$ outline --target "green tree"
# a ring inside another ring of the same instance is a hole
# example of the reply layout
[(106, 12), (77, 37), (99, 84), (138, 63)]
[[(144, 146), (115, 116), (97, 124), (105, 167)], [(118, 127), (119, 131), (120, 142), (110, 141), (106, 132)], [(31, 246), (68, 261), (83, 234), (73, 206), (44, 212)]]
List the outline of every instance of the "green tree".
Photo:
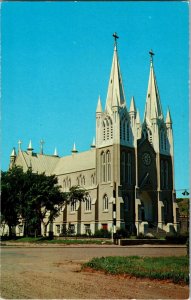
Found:
[(20, 212), (20, 205), (21, 205), (19, 196), (24, 182), (24, 176), (22, 168), (16, 167), (15, 167), (10, 170), (6, 172), (1, 172), (1, 222), (5, 222), (8, 225), (9, 229), (9, 234), (11, 237), (12, 233), (12, 228), (18, 224), (19, 224)]
[(25, 234), (27, 235), (31, 228), (36, 232), (39, 225), (42, 223), (43, 227), (43, 235), (47, 236), (47, 227), (59, 214), (64, 203), (73, 203), (76, 201), (83, 201), (86, 196), (86, 190), (77, 186), (71, 187), (69, 192), (65, 193), (61, 192), (56, 175), (47, 176), (44, 174), (38, 174), (34, 173), (29, 169), (25, 174), (21, 167), (14, 167), (7, 172), (2, 172), (2, 214), (4, 221), (8, 224), (10, 235), (12, 231), (12, 226), (16, 226), (18, 224), (21, 216), (25, 224)]

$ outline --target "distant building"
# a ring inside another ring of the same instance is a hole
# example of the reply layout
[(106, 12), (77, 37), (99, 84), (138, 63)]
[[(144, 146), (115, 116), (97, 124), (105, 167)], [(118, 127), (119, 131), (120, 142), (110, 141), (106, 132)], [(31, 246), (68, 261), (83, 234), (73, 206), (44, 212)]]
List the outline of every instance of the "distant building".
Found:
[(119, 63), (116, 38), (108, 87), (105, 109), (102, 108), (101, 100), (99, 96), (96, 112), (96, 138), (93, 142), (90, 150), (79, 154), (74, 143), (71, 156), (59, 157), (56, 150), (54, 155), (45, 155), (42, 148), (40, 153), (34, 153), (31, 141), (27, 150), (23, 151), (20, 146), (17, 154), (13, 149), (10, 158), (10, 167), (14, 165), (22, 166), (24, 171), (31, 167), (33, 172), (44, 172), (48, 175), (55, 174), (58, 178), (58, 182), (62, 187), (62, 191), (68, 191), (71, 186), (76, 185), (86, 187), (90, 197), (84, 202), (64, 206), (58, 218), (50, 226), (49, 230), (54, 232), (54, 235), (59, 235), (63, 229), (69, 226), (78, 234), (84, 234), (90, 231), (93, 233), (98, 229), (104, 228), (115, 232), (117, 228), (126, 228), (129, 232), (137, 234), (149, 232), (150, 228), (167, 232), (178, 229), (176, 197), (174, 187), (174, 162), (173, 139), (172, 121), (169, 108), (164, 119), (154, 68), (152, 50), (150, 54), (150, 70), (143, 123), (141, 122), (139, 112), (136, 107), (134, 97), (131, 98), (129, 111), (127, 107)]

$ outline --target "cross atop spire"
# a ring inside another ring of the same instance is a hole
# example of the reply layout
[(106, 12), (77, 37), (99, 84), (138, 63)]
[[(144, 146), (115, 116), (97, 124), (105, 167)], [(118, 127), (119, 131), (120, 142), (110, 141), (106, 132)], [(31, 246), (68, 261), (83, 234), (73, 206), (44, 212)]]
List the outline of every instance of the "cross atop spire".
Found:
[(106, 101), (106, 112), (111, 114), (113, 106), (114, 107), (122, 107), (125, 103), (125, 97), (123, 85), (122, 80), (122, 76), (120, 70), (118, 55), (116, 47), (116, 41), (119, 37), (118, 38), (117, 33), (114, 33), (113, 36), (115, 41), (113, 57), (111, 70), (110, 75), (109, 83), (108, 88), (107, 96)]
[(19, 151), (21, 151), (21, 147), (22, 141), (20, 140), (19, 139), (18, 144), (19, 148), (18, 146)]
[(43, 154), (43, 147), (44, 143), (45, 143), (43, 139), (41, 139), (40, 142), (40, 153)]
[(149, 51), (150, 57), (151, 62), (153, 62), (153, 56), (155, 55), (153, 51), (152, 50), (152, 49)]
[(114, 46), (117, 46), (117, 40), (119, 37), (115, 31), (113, 35), (114, 39)]

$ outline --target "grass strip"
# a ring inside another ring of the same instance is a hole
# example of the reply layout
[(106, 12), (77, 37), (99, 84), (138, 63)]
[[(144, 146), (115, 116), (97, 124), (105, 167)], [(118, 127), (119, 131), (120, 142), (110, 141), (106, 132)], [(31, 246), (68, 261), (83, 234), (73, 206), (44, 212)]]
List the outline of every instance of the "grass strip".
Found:
[(17, 243), (36, 243), (53, 244), (67, 244), (65, 245), (74, 244), (98, 244), (100, 245), (104, 243), (105, 244), (110, 244), (113, 242), (109, 241), (98, 240), (90, 239), (92, 240), (83, 239), (79, 240), (81, 239), (50, 239), (42, 237), (38, 238), (30, 237), (24, 237), (22, 238), (10, 240), (8, 240), (6, 241)]
[(89, 267), (95, 270), (101, 270), (107, 273), (115, 275), (120, 274), (126, 274), (137, 277), (142, 277), (154, 279), (165, 279), (171, 280), (175, 283), (184, 283), (189, 284), (189, 259), (187, 256), (175, 257), (143, 257), (135, 256), (123, 257), (117, 256), (119, 257), (108, 257), (94, 258), (89, 262), (84, 264), (82, 268)]

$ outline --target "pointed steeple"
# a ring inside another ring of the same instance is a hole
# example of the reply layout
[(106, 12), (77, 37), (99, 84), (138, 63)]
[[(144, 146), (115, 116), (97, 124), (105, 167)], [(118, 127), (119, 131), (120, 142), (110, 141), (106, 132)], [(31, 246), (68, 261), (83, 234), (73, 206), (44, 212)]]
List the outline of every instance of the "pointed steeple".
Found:
[(136, 112), (136, 108), (134, 98), (133, 96), (131, 100), (129, 112)]
[(32, 142), (30, 139), (29, 144), (27, 150), (27, 151), (29, 155), (33, 155), (33, 150), (34, 150), (32, 146)]
[(77, 153), (78, 152), (76, 148), (75, 142), (74, 141), (73, 150), (72, 148), (72, 153)]
[(115, 39), (114, 52), (113, 57), (111, 70), (109, 82), (107, 95), (106, 102), (106, 111), (111, 111), (112, 109), (112, 107), (119, 106), (123, 106), (125, 103), (125, 97), (121, 74), (120, 69), (119, 61), (117, 52), (116, 37), (118, 38), (116, 34), (114, 35), (113, 35)]
[(166, 118), (166, 124), (172, 124), (172, 120), (170, 112), (170, 110), (168, 107)]
[(94, 136), (91, 146), (91, 148), (95, 148), (96, 147), (95, 142), (95, 138)]
[(14, 146), (13, 149), (11, 153), (10, 157), (16, 157), (16, 151)]
[(9, 168), (12, 168), (14, 166), (16, 158), (16, 152), (15, 147), (14, 147), (11, 153), (10, 157), (10, 161)]
[(34, 150), (33, 149), (32, 145), (32, 141), (30, 139), (29, 144), (27, 150), (30, 151)]
[(53, 155), (57, 157), (58, 157), (58, 155), (57, 148), (55, 146), (54, 154)]
[(98, 98), (98, 102), (97, 106), (96, 113), (102, 113), (102, 108), (100, 95)]
[(150, 69), (149, 79), (148, 86), (146, 102), (144, 118), (144, 121), (146, 121), (151, 124), (151, 120), (156, 118), (157, 119), (163, 119), (162, 107), (161, 105), (158, 87), (154, 70), (153, 62), (153, 58), (154, 52), (153, 54), (152, 50), (149, 52), (151, 56)]
[(18, 142), (18, 151), (21, 151), (21, 147), (22, 141), (20, 139)]

